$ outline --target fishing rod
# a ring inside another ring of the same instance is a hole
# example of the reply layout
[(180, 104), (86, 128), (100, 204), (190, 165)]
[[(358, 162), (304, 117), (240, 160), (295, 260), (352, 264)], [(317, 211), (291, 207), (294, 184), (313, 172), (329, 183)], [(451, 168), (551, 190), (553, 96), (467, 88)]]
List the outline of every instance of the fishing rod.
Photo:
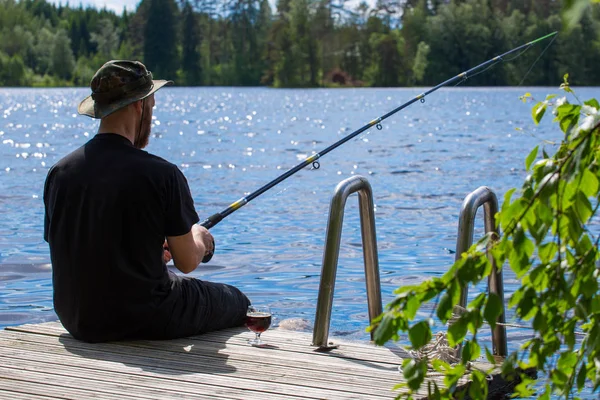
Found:
[[(420, 94), (389, 112), (377, 118), (372, 120), (364, 126), (349, 134), (320, 152), (310, 156), (294, 167), (260, 188), (246, 196), (239, 199), (220, 212), (213, 214), (200, 224), (207, 229), (214, 227), (226, 217), (242, 207), (254, 199), (299, 171), (312, 163), (314, 169), (318, 169), (320, 165), (317, 160), (368, 129), (374, 126), (380, 131), (382, 128), (381, 122), (386, 119), (409, 106), (417, 101), (425, 102), (425, 97), (443, 87), (451, 84), (460, 80), (465, 81), (474, 73), (486, 67), (490, 67), (494, 64), (504, 60), (503, 58), (522, 49), (527, 48), (543, 40), (556, 35), (559, 32), (555, 32), (549, 34), (524, 44), (484, 62), (441, 83), (425, 92)], [(203, 262), (208, 262), (212, 257), (212, 253), (203, 258)]]

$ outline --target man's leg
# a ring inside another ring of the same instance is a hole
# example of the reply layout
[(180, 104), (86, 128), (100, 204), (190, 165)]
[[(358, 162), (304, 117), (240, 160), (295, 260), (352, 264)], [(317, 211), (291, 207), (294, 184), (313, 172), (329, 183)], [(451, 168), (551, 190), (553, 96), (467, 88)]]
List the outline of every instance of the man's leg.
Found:
[(166, 339), (185, 337), (197, 334), (244, 325), (246, 312), (250, 301), (240, 290), (233, 286), (225, 284), (203, 281), (190, 277), (184, 277), (170, 272), (170, 278), (172, 282), (172, 289), (177, 292), (177, 301), (169, 311), (169, 321), (162, 337)]
[(192, 278), (193, 285), (197, 286), (202, 298), (204, 299), (206, 308), (200, 312), (205, 313), (205, 319), (199, 333), (212, 331), (244, 325), (247, 308), (250, 304), (249, 300), (240, 290), (233, 286), (226, 284), (202, 281)]

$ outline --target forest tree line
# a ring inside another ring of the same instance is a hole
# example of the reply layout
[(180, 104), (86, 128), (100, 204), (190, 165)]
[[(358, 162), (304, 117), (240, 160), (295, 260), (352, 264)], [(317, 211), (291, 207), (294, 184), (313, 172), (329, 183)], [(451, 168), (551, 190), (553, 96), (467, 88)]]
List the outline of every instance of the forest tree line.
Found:
[[(379, 0), (375, 6), (343, 0), (278, 0), (274, 9), (268, 0), (142, 0), (135, 11), (124, 10), (120, 15), (108, 10), (89, 7), (50, 4), (44, 0), (0, 0), (0, 86), (87, 86), (94, 72), (106, 61), (112, 59), (133, 59), (143, 61), (156, 78), (173, 80), (179, 85), (306, 87), (335, 86), (432, 86), (512, 48), (554, 31), (562, 31), (548, 48), (549, 40), (538, 44), (514, 59), (497, 65), (485, 73), (469, 79), (465, 84), (490, 86), (503, 85), (558, 85), (567, 72), (573, 85), (600, 85), (600, 7), (596, 4), (587, 11), (577, 25), (567, 31), (562, 29), (559, 0)], [(535, 73), (527, 74), (534, 62)]]

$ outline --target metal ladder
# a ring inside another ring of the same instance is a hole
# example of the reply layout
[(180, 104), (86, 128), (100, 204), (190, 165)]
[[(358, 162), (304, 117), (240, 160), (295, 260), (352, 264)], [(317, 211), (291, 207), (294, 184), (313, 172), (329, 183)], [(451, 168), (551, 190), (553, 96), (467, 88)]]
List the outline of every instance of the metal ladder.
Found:
[[(313, 332), (313, 345), (322, 348), (337, 347), (328, 341), (328, 337), (339, 253), (344, 211), (347, 198), (358, 191), (361, 228), (369, 317), (369, 323), (382, 312), (382, 304), (376, 236), (372, 189), (366, 178), (357, 175), (340, 182), (336, 187), (330, 205), (330, 209), (315, 320)], [(495, 225), (495, 215), (498, 209), (497, 197), (489, 188), (482, 186), (468, 195), (463, 202), (460, 214), (455, 259), (459, 259), (462, 253), (468, 250), (473, 241), (474, 221), (478, 207), (484, 206), (485, 232), (497, 232)], [(503, 310), (496, 322), (505, 323), (503, 280), (502, 272), (497, 269), (494, 258), (488, 255), (492, 265), (492, 272), (488, 281), (488, 290), (497, 294), (502, 301)], [(494, 355), (507, 356), (506, 330), (504, 326), (497, 325), (492, 331)], [(460, 305), (466, 307), (468, 288), (465, 287), (461, 294)], [(374, 332), (370, 332), (372, 340)]]
[[(348, 196), (358, 191), (363, 251), (369, 315), (369, 322), (382, 313), (382, 306), (374, 211), (374, 205), (371, 186), (365, 177), (357, 175), (340, 182), (336, 187), (330, 205), (330, 209), (317, 305), (313, 334), (313, 345), (322, 348), (336, 347), (328, 344), (328, 337), (339, 253), (345, 204)], [(370, 337), (373, 338), (373, 331)]]
[[(498, 211), (498, 203), (497, 198), (493, 191), (485, 186), (481, 186), (466, 197), (463, 202), (460, 213), (457, 239), (455, 260), (460, 259), (463, 252), (466, 252), (473, 243), (474, 223), (475, 218), (478, 208), (483, 205), (484, 209), (484, 225), (486, 233), (493, 232), (498, 233), (495, 222), (495, 216)], [(502, 306), (502, 312), (495, 322), (505, 323), (504, 295), (503, 278), (502, 271), (497, 268), (494, 257), (488, 251), (488, 258), (492, 266), (492, 271), (488, 279), (488, 291), (496, 294), (500, 297)], [(492, 331), (493, 354), (504, 357), (508, 354), (507, 347), (506, 329), (504, 325), (496, 324), (496, 326)], [(465, 286), (461, 294), (460, 302), (460, 306), (466, 308), (468, 293), (468, 287)]]

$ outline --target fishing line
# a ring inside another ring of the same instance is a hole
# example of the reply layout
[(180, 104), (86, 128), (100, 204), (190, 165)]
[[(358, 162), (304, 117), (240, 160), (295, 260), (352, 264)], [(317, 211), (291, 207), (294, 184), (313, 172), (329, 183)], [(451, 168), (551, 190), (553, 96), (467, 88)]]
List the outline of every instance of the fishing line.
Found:
[[(458, 81), (462, 82), (470, 78), (472, 73), (474, 77), (478, 71), (482, 69), (487, 70), (490, 66), (502, 61), (504, 57), (530, 47), (534, 44), (555, 35), (559, 32), (554, 32), (524, 44), (493, 58), (478, 65), (447, 80), (420, 94), (389, 112), (375, 119), (326, 148), (319, 153), (315, 153), (308, 157), (302, 162), (257, 190), (244, 197), (236, 201), (222, 211), (214, 214), (201, 223), (202, 226), (208, 229), (216, 225), (226, 217), (239, 209), (252, 200), (296, 173), (301, 170), (310, 165), (317, 170), (320, 166), (318, 159), (355, 137), (375, 126), (378, 130), (382, 130), (382, 126), (381, 122), (400, 111), (418, 101), (425, 104), (425, 97), (441, 88), (452, 84)], [(208, 262), (213, 254), (209, 254), (202, 262)]]
[[(519, 53), (511, 58), (505, 59), (501, 57), (495, 62), (490, 65), (484, 69), (458, 82), (455, 87), (460, 85), (468, 80), (466, 79), (472, 78), (476, 76), (485, 72), (494, 67), (498, 64), (503, 62), (507, 63), (518, 58), (528, 51), (532, 46), (530, 45), (525, 48)], [(535, 65), (539, 60), (543, 54), (548, 48), (552, 43), (555, 40), (556, 36), (555, 36), (550, 43), (531, 66), (522, 79), (518, 85), (519, 87), (523, 81), (531, 71)]]
[(535, 65), (541, 58), (542, 56), (547, 50), (554, 41), (555, 40), (557, 36), (554, 36), (550, 42), (542, 52), (531, 66), (523, 78), (520, 82), (518, 86), (520, 86), (529, 74)]

